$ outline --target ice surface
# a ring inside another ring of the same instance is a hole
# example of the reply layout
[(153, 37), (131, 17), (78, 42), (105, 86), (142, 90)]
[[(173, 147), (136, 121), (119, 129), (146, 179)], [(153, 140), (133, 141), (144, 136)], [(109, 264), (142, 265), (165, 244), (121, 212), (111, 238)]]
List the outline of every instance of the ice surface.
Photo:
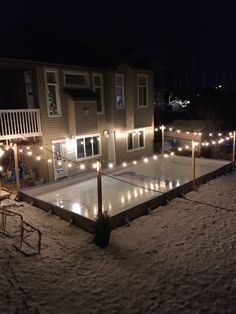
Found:
[[(192, 160), (188, 157), (173, 156), (166, 158), (159, 156), (157, 160), (149, 159), (148, 162), (139, 161), (136, 165), (130, 164), (126, 167), (115, 169), (111, 174), (102, 176), (102, 186), (103, 210), (106, 210), (111, 216), (157, 196), (186, 182), (192, 180)], [(67, 186), (47, 192), (45, 187), (45, 192), (34, 196), (37, 198), (64, 208), (84, 216), (91, 219), (95, 218), (97, 214), (97, 180), (95, 178), (86, 181)], [(227, 164), (228, 162), (224, 161), (205, 159), (196, 159), (196, 177), (203, 175)]]

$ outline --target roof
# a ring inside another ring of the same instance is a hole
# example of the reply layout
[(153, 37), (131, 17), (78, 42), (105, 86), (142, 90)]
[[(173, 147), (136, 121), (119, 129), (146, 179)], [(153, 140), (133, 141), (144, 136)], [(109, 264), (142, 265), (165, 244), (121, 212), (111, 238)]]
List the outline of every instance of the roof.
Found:
[(71, 88), (68, 88), (64, 89), (65, 92), (71, 99), (76, 100), (97, 100), (98, 96), (90, 89), (79, 89)]

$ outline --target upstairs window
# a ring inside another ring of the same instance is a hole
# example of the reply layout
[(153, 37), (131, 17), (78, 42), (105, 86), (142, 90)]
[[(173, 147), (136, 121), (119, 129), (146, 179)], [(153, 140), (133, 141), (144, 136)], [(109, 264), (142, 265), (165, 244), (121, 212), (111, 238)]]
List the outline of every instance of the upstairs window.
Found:
[(102, 74), (94, 74), (93, 77), (93, 89), (97, 96), (98, 97), (97, 102), (97, 112), (99, 113), (103, 113), (104, 111), (104, 93), (103, 82), (103, 78)]
[(53, 116), (61, 116), (60, 96), (59, 93), (59, 87), (58, 72), (56, 71), (46, 71), (46, 84), (47, 96), (48, 112), (48, 116), (52, 117)]
[(124, 75), (122, 74), (116, 74), (116, 107), (119, 108), (123, 108), (125, 107), (124, 92)]
[(127, 147), (128, 151), (137, 149), (144, 148), (144, 130), (133, 130), (135, 131), (131, 131), (127, 132)]
[(93, 158), (93, 157), (101, 155), (100, 154), (100, 136), (96, 135), (92, 136), (81, 137), (77, 138), (77, 159)]
[(35, 107), (34, 91), (33, 86), (33, 76), (32, 71), (26, 71), (28, 72), (24, 72), (25, 83), (26, 91), (27, 104), (29, 109), (31, 109)]
[(81, 88), (86, 88), (89, 86), (88, 73), (64, 73), (64, 84), (66, 87)]
[(138, 75), (137, 79), (138, 87), (137, 85), (138, 93), (138, 107), (147, 107), (148, 105), (148, 76), (146, 75), (140, 75), (142, 74)]

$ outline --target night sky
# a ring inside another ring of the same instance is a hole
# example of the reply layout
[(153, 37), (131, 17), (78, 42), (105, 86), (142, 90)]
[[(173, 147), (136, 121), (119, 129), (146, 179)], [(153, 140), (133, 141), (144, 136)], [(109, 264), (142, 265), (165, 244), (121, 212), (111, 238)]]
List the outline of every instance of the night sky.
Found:
[(223, 84), (227, 89), (235, 90), (236, 54), (236, 39), (235, 35), (236, 25), (236, 1), (208, 1), (203, 1), (110, 1), (64, 1), (62, 6), (59, 1), (16, 1), (1, 5), (1, 13), (0, 26), (2, 35), (10, 30), (25, 23), (42, 28), (47, 31), (58, 33), (76, 41), (86, 43), (95, 43), (99, 45), (118, 45), (137, 46), (144, 50), (159, 63), (172, 68), (177, 72), (181, 69), (185, 76), (185, 80), (189, 82), (195, 76), (200, 88), (211, 87), (217, 84)]

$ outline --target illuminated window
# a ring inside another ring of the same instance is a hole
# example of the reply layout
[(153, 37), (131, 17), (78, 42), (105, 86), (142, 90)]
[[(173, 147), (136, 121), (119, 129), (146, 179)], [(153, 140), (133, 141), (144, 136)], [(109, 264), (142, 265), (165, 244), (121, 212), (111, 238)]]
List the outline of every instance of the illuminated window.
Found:
[(116, 74), (116, 107), (119, 108), (124, 108), (125, 104), (124, 95), (124, 75), (122, 74)]
[(77, 159), (88, 158), (89, 158), (100, 155), (100, 136), (85, 136), (87, 137), (83, 137), (77, 138)]
[(136, 131), (131, 131), (127, 132), (127, 148), (128, 150), (132, 150), (139, 149), (144, 147), (144, 131), (142, 130), (134, 130)]
[(147, 75), (143, 75), (139, 74), (137, 78), (137, 82), (138, 96), (138, 107), (147, 107), (148, 105), (148, 77)]
[(56, 71), (46, 71), (46, 83), (47, 97), (48, 111), (48, 115), (51, 116), (61, 116), (60, 98), (59, 91), (59, 87), (58, 72)]
[(99, 113), (103, 113), (104, 111), (104, 95), (103, 82), (103, 78), (102, 74), (94, 74), (93, 77), (93, 89), (97, 96), (98, 96), (97, 103), (97, 112)]

